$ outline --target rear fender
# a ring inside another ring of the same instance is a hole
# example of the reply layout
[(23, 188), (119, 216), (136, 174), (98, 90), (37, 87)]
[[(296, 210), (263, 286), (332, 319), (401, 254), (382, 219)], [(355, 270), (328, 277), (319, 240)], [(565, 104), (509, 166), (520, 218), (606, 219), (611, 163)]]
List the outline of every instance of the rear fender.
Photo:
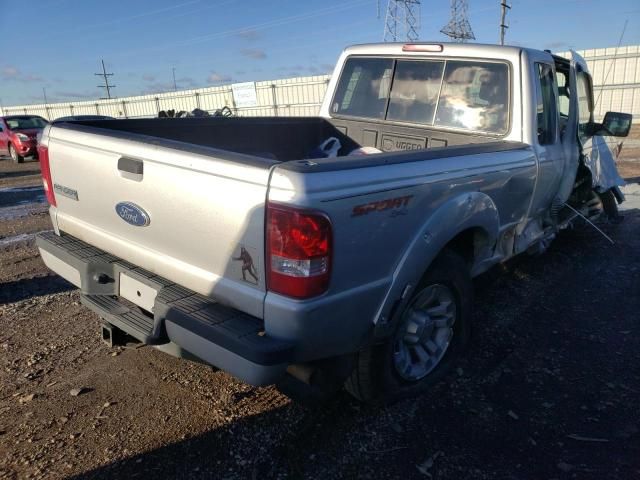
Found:
[(398, 313), (402, 311), (405, 304), (410, 299), (414, 289), (431, 263), (448, 243), (463, 231), (470, 229), (478, 229), (485, 234), (484, 243), (488, 247), (476, 253), (473, 264), (483, 261), (492, 256), (500, 229), (500, 222), (497, 209), (490, 197), (480, 192), (473, 192), (460, 195), (449, 200), (437, 209), (419, 229), (394, 271), (392, 283), (378, 311), (374, 321), (376, 325), (376, 336), (384, 336), (392, 330)]

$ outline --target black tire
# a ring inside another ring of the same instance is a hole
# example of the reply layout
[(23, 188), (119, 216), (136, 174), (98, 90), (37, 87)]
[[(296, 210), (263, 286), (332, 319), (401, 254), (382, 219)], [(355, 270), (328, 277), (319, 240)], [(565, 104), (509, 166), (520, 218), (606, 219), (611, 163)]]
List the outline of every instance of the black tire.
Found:
[(15, 148), (10, 142), (8, 147), (9, 151), (9, 154), (12, 159), (14, 163), (23, 163), (24, 161), (24, 157), (19, 155), (15, 149)]
[[(473, 289), (467, 265), (461, 257), (452, 251), (445, 250), (434, 261), (421, 280), (404, 310), (400, 315), (393, 333), (383, 343), (366, 347), (358, 353), (354, 369), (345, 384), (347, 391), (362, 402), (386, 403), (417, 395), (429, 389), (449, 371), (463, 352), (470, 340), (473, 297)], [(404, 325), (403, 318), (407, 315), (413, 303), (429, 286), (444, 285), (453, 293), (455, 304), (455, 322), (452, 327), (453, 333), (444, 354), (435, 367), (422, 378), (415, 380), (408, 380), (399, 374), (395, 364), (394, 353), (397, 348), (397, 337)]]
[(602, 203), (602, 207), (609, 221), (616, 223), (620, 222), (621, 217), (619, 213), (617, 201), (614, 194), (611, 189), (604, 192), (605, 193), (598, 194)]

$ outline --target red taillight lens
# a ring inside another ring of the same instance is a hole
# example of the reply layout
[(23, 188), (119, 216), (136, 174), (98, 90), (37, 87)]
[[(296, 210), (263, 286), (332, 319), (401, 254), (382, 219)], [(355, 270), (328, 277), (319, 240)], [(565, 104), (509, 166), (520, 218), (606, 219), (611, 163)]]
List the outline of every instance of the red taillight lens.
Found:
[(267, 208), (267, 256), (268, 290), (295, 298), (308, 298), (322, 294), (328, 289), (331, 259), (331, 224), (328, 218), (322, 214), (274, 204), (269, 204)]
[(48, 148), (42, 145), (38, 145), (37, 150), (38, 152), (38, 156), (41, 168), (41, 173), (43, 181), (46, 197), (49, 204), (53, 206), (57, 206), (52, 181), (49, 161)]

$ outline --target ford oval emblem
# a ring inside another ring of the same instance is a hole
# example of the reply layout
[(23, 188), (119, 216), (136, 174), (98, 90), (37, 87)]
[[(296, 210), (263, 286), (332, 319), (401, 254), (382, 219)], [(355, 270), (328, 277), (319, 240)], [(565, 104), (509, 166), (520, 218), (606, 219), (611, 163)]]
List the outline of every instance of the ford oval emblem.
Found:
[(148, 226), (150, 222), (150, 218), (146, 211), (137, 205), (131, 202), (120, 202), (115, 207), (116, 212), (120, 218), (121, 218), (126, 222), (132, 225), (141, 227)]

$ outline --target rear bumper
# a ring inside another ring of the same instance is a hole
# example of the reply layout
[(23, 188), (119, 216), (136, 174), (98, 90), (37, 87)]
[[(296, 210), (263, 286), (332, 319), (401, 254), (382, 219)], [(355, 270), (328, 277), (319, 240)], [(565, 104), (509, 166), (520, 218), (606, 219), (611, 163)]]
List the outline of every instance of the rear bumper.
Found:
[[(263, 324), (261, 320), (213, 301), (89, 245), (69, 235), (63, 234), (59, 236), (52, 232), (45, 232), (37, 235), (36, 242), (44, 262), (51, 269), (81, 289), (82, 293), (82, 303), (101, 316), (104, 320), (143, 342), (152, 345), (163, 345), (171, 342), (206, 362), (224, 370), (244, 381), (256, 385), (272, 384), (281, 377), (291, 362), (293, 345), (264, 335)], [(143, 286), (146, 292), (157, 292), (153, 300), (152, 312), (145, 312), (134, 304), (120, 297), (120, 280), (122, 274)]]

